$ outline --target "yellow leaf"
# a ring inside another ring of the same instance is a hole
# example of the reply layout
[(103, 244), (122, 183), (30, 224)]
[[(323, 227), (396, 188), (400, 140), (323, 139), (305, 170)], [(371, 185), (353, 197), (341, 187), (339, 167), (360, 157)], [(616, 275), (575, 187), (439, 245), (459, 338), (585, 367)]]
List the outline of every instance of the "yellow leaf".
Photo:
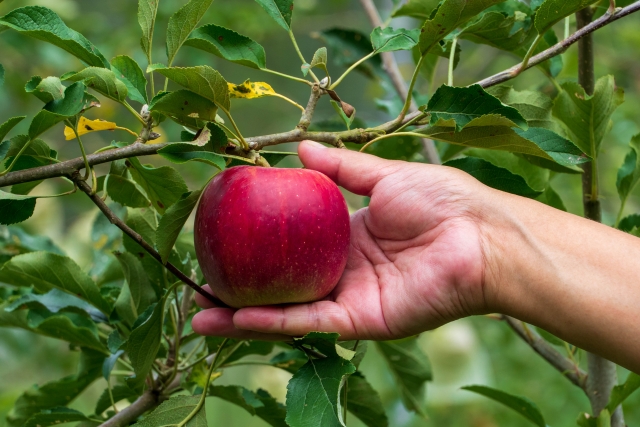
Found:
[[(98, 131), (112, 131), (117, 129), (126, 131), (136, 136), (135, 132), (123, 127), (119, 127), (116, 123), (98, 119), (96, 120), (89, 120), (84, 117), (81, 117), (77, 127), (79, 136)], [(73, 129), (67, 126), (64, 128), (64, 133), (66, 140), (71, 140), (77, 137), (76, 136)]]
[(304, 108), (290, 99), (277, 93), (268, 83), (262, 82), (252, 82), (247, 79), (244, 83), (236, 85), (232, 83), (228, 83), (230, 97), (233, 98), (252, 99), (261, 98), (267, 96), (273, 96), (281, 98), (294, 105), (298, 108), (304, 111)]
[(238, 98), (251, 99), (260, 98), (266, 96), (276, 96), (278, 95), (268, 83), (262, 82), (252, 82), (248, 80), (243, 83), (238, 85), (232, 83), (228, 83), (230, 95), (233, 98)]

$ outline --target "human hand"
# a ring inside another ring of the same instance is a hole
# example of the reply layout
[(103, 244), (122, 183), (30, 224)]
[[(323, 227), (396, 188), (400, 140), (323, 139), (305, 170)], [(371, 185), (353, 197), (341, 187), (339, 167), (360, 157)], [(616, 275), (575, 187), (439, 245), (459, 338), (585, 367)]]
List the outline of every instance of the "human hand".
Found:
[(199, 334), (256, 339), (285, 339), (289, 336), (300, 336), (311, 331), (338, 332), (343, 339), (393, 339), (412, 335), (469, 315), (488, 312), (484, 283), (485, 265), (482, 219), (483, 208), (495, 193), (465, 173), (446, 167), (384, 160), (373, 156), (344, 150), (330, 149), (313, 142), (303, 142), (299, 148), (300, 158), (307, 168), (320, 171), (351, 192), (371, 197), (370, 206), (351, 215), (351, 246), (346, 270), (333, 292), (325, 299), (314, 303), (272, 307), (251, 307), (238, 310), (214, 307), (204, 298), (197, 296), (197, 303), (206, 309), (195, 316), (192, 323), (194, 330)]

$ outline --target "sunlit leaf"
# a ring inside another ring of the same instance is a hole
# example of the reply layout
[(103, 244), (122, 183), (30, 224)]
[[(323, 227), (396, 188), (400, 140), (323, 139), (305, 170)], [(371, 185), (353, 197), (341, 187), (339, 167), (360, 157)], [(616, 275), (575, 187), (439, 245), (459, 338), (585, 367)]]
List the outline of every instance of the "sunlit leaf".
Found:
[(139, 0), (138, 15), (138, 19), (143, 35), (141, 39), (141, 46), (147, 57), (150, 58), (155, 24), (160, 0)]
[(628, 377), (624, 384), (619, 385), (614, 387), (611, 393), (611, 396), (607, 408), (610, 412), (614, 412), (618, 406), (622, 404), (628, 397), (640, 388), (640, 375), (631, 372)]

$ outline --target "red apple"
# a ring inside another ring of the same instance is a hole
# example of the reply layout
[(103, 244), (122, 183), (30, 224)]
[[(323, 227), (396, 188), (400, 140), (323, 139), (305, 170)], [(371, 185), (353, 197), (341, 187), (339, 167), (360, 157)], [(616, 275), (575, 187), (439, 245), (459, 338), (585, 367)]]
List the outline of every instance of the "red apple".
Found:
[(316, 301), (328, 295), (336, 285), (346, 266), (350, 237), (349, 213), (344, 198), (333, 181), (319, 172), (303, 169), (288, 169), (241, 166), (228, 169), (216, 176), (204, 191), (197, 211), (195, 223), (195, 246), (198, 260), (204, 276), (216, 296), (231, 307), (240, 307)]

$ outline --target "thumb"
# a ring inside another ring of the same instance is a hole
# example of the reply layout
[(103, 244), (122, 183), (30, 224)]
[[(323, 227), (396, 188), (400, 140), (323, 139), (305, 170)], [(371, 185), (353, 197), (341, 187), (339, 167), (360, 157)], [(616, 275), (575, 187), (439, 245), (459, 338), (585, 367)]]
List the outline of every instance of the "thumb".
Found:
[(343, 149), (329, 148), (313, 141), (304, 141), (299, 145), (298, 152), (301, 160), (306, 168), (318, 171), (326, 175), (337, 184), (357, 195), (370, 196), (374, 187), (383, 177), (396, 170), (400, 166), (398, 162), (381, 159), (375, 156)]

